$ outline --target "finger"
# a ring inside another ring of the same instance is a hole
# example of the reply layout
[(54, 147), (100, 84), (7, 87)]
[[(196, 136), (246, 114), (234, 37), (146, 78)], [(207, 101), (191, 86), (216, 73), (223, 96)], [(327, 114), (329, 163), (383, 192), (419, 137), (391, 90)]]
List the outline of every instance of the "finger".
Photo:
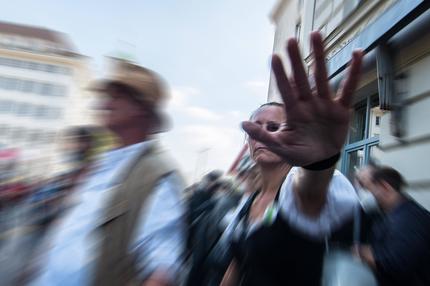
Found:
[(291, 84), (286, 74), (282, 61), (278, 55), (273, 55), (272, 60), (272, 69), (274, 73), (279, 92), (281, 96), (284, 103), (285, 107), (289, 106), (290, 107), (293, 105), (296, 99), (292, 89)]
[(249, 121), (245, 121), (243, 122), (242, 123), (242, 127), (245, 132), (253, 139), (267, 145), (268, 146), (277, 145), (277, 143), (274, 137), (270, 133), (265, 130), (259, 125), (255, 123)]
[(290, 153), (288, 149), (284, 147), (281, 147), (276, 139), (275, 134), (270, 133), (266, 131), (259, 125), (249, 121), (242, 122), (242, 127), (249, 136), (253, 139), (262, 143), (266, 145), (269, 150), (278, 155), (288, 160), (289, 154)]
[(356, 89), (361, 73), (361, 68), (363, 53), (360, 49), (353, 52), (352, 59), (349, 69), (348, 76), (342, 84), (341, 88), (339, 89), (339, 93), (338, 98), (340, 103), (346, 107), (350, 107), (355, 89)]
[(301, 55), (298, 46), (297, 40), (293, 38), (288, 40), (287, 45), (287, 52), (289, 56), (292, 68), (293, 75), (296, 86), (297, 96), (302, 100), (306, 100), (311, 98), (311, 92), (306, 72), (305, 71)]
[(328, 82), (326, 66), (324, 49), (322, 37), (319, 32), (313, 32), (311, 35), (311, 40), (313, 49), (314, 59), (314, 63), (313, 65), (315, 81), (317, 91), (317, 95), (322, 98), (330, 98), (330, 91)]

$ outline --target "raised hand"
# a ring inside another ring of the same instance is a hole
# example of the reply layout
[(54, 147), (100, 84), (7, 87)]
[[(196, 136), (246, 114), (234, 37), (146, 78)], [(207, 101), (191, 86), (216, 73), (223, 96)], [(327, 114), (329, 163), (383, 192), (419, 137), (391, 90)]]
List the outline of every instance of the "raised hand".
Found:
[(287, 40), (287, 51), (292, 68), (292, 77), (288, 78), (281, 59), (275, 54), (272, 59), (272, 67), (280, 94), (285, 104), (286, 124), (278, 132), (268, 132), (255, 123), (248, 121), (242, 123), (242, 127), (252, 138), (265, 144), (273, 152), (281, 156), (291, 165), (302, 166), (326, 159), (336, 154), (341, 150), (347, 134), (351, 112), (351, 103), (356, 86), (359, 80), (361, 64), (363, 55), (362, 51), (354, 51), (349, 69), (349, 73), (334, 97), (328, 81), (322, 37), (319, 32), (312, 32), (311, 37), (314, 60), (313, 67), (316, 89), (311, 89), (303, 64), (296, 39)]

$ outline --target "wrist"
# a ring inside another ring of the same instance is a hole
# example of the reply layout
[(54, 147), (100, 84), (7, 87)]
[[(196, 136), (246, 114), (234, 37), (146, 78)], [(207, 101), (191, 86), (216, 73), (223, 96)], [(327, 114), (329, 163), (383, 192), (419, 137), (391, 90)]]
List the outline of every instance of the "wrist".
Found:
[(329, 184), (333, 176), (334, 167), (316, 171), (303, 168), (299, 169), (294, 177), (293, 190), (296, 195), (298, 206), (301, 212), (309, 217), (314, 218), (319, 216), (326, 203)]
[(314, 171), (320, 171), (332, 168), (337, 162), (339, 160), (340, 156), (340, 152), (328, 158), (312, 163), (301, 167), (307, 170)]

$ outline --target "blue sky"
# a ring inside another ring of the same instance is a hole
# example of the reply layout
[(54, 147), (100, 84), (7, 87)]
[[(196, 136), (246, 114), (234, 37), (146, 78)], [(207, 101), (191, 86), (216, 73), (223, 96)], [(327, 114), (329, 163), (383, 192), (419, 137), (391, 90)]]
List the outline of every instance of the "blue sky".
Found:
[[(273, 44), (274, 28), (269, 19), (269, 14), (277, 0), (196, 0), (90, 1), (60, 1), (46, 0), (32, 1), (16, 0), (2, 3), (2, 20), (45, 27), (67, 33), (80, 53), (92, 58), (91, 67), (97, 77), (102, 70), (104, 57), (124, 52), (132, 55), (139, 63), (152, 69), (163, 75), (168, 82), (171, 90), (171, 98), (168, 108), (174, 123), (174, 128), (170, 133), (163, 135), (164, 142), (173, 153), (188, 179), (192, 180), (208, 170), (217, 168), (227, 170), (244, 142), (244, 136), (239, 127), (240, 122), (246, 119), (251, 111), (266, 100), (270, 72), (269, 60)], [(209, 151), (201, 152), (204, 148)]]

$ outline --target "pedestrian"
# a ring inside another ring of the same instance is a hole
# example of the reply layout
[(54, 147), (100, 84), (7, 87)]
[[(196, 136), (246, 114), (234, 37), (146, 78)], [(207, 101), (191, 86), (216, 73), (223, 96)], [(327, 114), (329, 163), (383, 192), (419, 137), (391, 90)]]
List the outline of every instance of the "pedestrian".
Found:
[(188, 201), (189, 209), (190, 210), (189, 217), (190, 223), (194, 222), (203, 212), (210, 208), (212, 200), (211, 200), (217, 191), (220, 186), (219, 180), (222, 175), (222, 171), (217, 170), (213, 170), (204, 176), (201, 181), (197, 185), (195, 189), (191, 195)]
[(50, 226), (52, 222), (59, 218), (63, 212), (67, 209), (67, 199), (76, 186), (79, 186), (80, 182), (84, 181), (90, 172), (91, 167), (93, 167), (94, 151), (96, 148), (96, 141), (92, 128), (84, 126), (78, 126), (67, 129), (62, 136), (63, 146), (65, 156), (69, 165), (69, 169), (65, 173), (58, 174), (53, 177), (42, 181), (35, 189), (28, 202), (30, 206), (31, 211), (28, 223), (38, 228), (43, 229), (43, 232)]
[(188, 198), (187, 207), (188, 236), (187, 247), (187, 263), (189, 267), (186, 284), (188, 286), (194, 286), (205, 285), (208, 277), (209, 270), (205, 263), (207, 256), (218, 237), (214, 235), (214, 223), (212, 213), (217, 203), (218, 191), (221, 186), (221, 182), (222, 172), (218, 170), (213, 170), (204, 176), (192, 195)]
[(428, 270), (430, 263), (430, 213), (408, 196), (404, 191), (405, 181), (399, 172), (390, 167), (380, 166), (371, 166), (360, 170), (357, 175), (357, 182), (373, 197), (376, 204), (383, 214), (382, 218), (373, 223), (369, 244), (361, 245), (354, 249), (355, 254), (368, 264), (375, 272), (379, 281), (379, 285), (409, 285), (413, 286), (430, 285), (430, 274)]
[(180, 274), (181, 256), (185, 242), (183, 217), (184, 209), (181, 200), (183, 185), (180, 175), (171, 160), (160, 146), (155, 136), (166, 129), (165, 121), (161, 111), (162, 103), (166, 96), (163, 80), (153, 71), (124, 60), (117, 60), (114, 72), (109, 78), (98, 82), (94, 88), (98, 91), (102, 100), (103, 124), (120, 139), (120, 147), (102, 154), (96, 165), (84, 182), (77, 186), (72, 199), (75, 204), (55, 227), (51, 228), (52, 235), (48, 241), (50, 246), (40, 261), (41, 269), (32, 285), (177, 285)]
[(354, 52), (349, 73), (337, 97), (333, 98), (328, 84), (322, 38), (317, 31), (311, 34), (314, 59), (314, 76), (317, 89), (311, 90), (298, 48), (297, 40), (290, 39), (287, 45), (292, 71), (291, 81), (286, 75), (282, 62), (278, 56), (273, 57), (272, 66), (284, 104), (274, 103), (265, 104), (255, 111), (248, 122), (244, 122), (242, 126), (249, 136), (248, 142), (252, 158), (258, 165), (261, 177), (262, 187), (260, 192), (254, 193), (244, 205), (238, 208), (236, 219), (231, 223), (220, 242), (227, 242), (233, 260), (225, 274), (221, 285), (320, 285), (323, 260), (327, 242), (343, 242), (345, 231), (352, 235), (351, 227), (354, 207), (357, 203), (353, 188), (346, 178), (334, 169), (348, 130), (351, 103), (354, 90), (359, 78), (362, 52)]

